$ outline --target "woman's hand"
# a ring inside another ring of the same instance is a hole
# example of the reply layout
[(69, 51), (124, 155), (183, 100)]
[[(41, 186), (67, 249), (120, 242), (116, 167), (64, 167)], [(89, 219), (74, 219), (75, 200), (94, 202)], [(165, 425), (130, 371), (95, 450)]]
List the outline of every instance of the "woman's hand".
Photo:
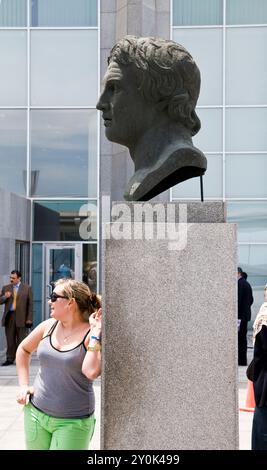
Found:
[(91, 314), (89, 318), (89, 322), (91, 333), (91, 334), (93, 333), (97, 335), (98, 337), (101, 333), (102, 323), (102, 310), (101, 308)]
[(27, 399), (28, 395), (32, 395), (33, 393), (33, 387), (28, 385), (25, 385), (20, 387), (18, 392), (17, 395), (17, 402), (20, 404), (25, 404), (27, 403)]

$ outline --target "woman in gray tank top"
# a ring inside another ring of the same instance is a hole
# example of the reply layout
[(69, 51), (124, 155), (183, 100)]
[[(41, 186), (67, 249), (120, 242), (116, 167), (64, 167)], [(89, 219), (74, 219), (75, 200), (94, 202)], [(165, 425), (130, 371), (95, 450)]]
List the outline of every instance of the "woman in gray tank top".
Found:
[[(87, 450), (94, 431), (95, 421), (94, 415), (95, 401), (93, 386), (93, 380), (99, 376), (101, 371), (101, 307), (100, 300), (95, 294), (91, 293), (89, 287), (82, 282), (69, 279), (61, 279), (56, 282), (54, 290), (50, 297), (51, 319), (44, 321), (35, 328), (30, 335), (21, 342), (17, 351), (16, 362), (20, 387), (17, 396), (17, 402), (24, 405), (24, 416), (26, 448), (30, 450)], [(31, 355), (36, 349), (40, 367), (33, 386), (29, 386), (29, 367)], [(28, 396), (30, 401), (26, 405)]]

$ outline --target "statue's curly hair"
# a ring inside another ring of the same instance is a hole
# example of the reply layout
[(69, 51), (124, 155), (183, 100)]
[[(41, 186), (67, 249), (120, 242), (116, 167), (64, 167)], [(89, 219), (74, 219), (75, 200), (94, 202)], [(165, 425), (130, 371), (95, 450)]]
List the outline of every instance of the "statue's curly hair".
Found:
[(133, 64), (137, 67), (138, 88), (146, 100), (150, 102), (159, 103), (162, 109), (167, 108), (169, 116), (173, 120), (181, 123), (190, 130), (191, 135), (195, 135), (200, 129), (200, 121), (195, 111), (195, 107), (198, 99), (200, 88), (200, 72), (192, 57), (184, 47), (174, 41), (162, 39), (157, 39), (150, 37), (144, 38), (129, 35), (119, 40), (112, 49), (108, 60), (108, 64), (113, 61), (121, 65), (126, 65)]

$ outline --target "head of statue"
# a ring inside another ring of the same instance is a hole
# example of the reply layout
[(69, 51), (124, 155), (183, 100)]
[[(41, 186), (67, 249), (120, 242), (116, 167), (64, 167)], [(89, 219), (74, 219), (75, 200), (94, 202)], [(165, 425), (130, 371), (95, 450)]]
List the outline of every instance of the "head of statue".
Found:
[(148, 200), (172, 186), (187, 179), (203, 175), (207, 167), (206, 156), (192, 144), (192, 137), (200, 130), (200, 121), (195, 110), (200, 90), (200, 72), (190, 53), (182, 45), (170, 40), (147, 37), (125, 36), (116, 43), (110, 53), (107, 70), (104, 77), (104, 88), (96, 107), (102, 112), (106, 136), (111, 141), (124, 145), (129, 148), (130, 154), (135, 166), (135, 173), (129, 181), (124, 196), (128, 200)]
[(200, 122), (195, 111), (200, 89), (200, 72), (192, 57), (184, 47), (170, 40), (130, 36), (126, 36), (118, 41), (111, 50), (108, 60), (108, 68), (104, 78), (104, 88), (96, 108), (102, 111), (107, 139), (131, 147), (136, 140), (161, 119), (170, 120), (181, 125), (192, 137), (200, 130)]

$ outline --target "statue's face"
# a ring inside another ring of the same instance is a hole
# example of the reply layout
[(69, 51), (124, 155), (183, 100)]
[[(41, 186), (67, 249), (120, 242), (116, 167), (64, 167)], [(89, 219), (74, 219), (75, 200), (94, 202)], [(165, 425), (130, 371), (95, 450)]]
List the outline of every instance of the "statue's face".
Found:
[(96, 106), (98, 110), (102, 111), (102, 115), (104, 122), (106, 137), (110, 140), (121, 144), (131, 148), (151, 125), (156, 118), (156, 110), (154, 105), (146, 102), (137, 87), (136, 72), (136, 67), (132, 64), (126, 66), (120, 65), (115, 62), (110, 62), (104, 78), (104, 89)]

